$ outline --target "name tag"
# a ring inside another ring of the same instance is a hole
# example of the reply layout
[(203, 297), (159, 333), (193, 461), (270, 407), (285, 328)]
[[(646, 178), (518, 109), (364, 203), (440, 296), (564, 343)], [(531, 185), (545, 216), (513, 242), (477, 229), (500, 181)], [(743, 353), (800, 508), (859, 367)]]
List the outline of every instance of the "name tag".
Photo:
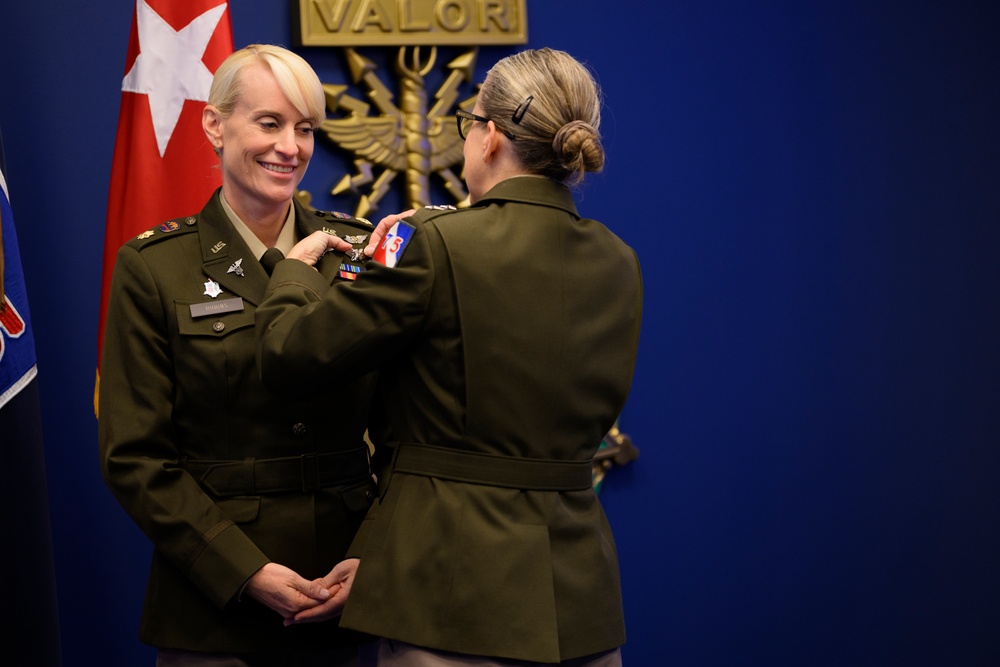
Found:
[(222, 300), (200, 303), (190, 305), (191, 315), (194, 318), (212, 315), (216, 315), (220, 313), (242, 311), (244, 307), (242, 298), (236, 297)]

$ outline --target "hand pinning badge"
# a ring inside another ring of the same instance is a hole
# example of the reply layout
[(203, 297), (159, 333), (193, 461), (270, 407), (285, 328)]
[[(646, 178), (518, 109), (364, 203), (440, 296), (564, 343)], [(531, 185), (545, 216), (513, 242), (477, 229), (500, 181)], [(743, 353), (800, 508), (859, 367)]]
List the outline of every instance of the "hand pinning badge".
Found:
[(241, 264), (243, 260), (241, 259), (236, 260), (233, 265), (228, 268), (227, 273), (235, 273), (237, 276), (242, 277), (245, 275)]

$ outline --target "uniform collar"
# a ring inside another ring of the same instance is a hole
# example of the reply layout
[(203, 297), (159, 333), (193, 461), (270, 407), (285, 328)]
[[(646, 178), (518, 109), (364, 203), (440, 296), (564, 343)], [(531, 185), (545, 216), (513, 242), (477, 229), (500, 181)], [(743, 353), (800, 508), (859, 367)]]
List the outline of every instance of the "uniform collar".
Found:
[[(231, 207), (224, 195), (220, 193), (219, 199), (223, 209), (234, 228), (240, 235), (254, 256), (259, 259), (268, 248), (261, 242), (253, 232)], [(297, 241), (295, 230), (295, 206), (290, 204), (287, 215), (274, 247), (278, 248), (286, 256)]]
[(512, 177), (500, 182), (488, 191), (473, 207), (484, 205), (492, 201), (500, 200), (505, 201), (516, 201), (553, 207), (564, 210), (575, 217), (580, 217), (574, 202), (570, 188), (545, 177), (526, 175)]

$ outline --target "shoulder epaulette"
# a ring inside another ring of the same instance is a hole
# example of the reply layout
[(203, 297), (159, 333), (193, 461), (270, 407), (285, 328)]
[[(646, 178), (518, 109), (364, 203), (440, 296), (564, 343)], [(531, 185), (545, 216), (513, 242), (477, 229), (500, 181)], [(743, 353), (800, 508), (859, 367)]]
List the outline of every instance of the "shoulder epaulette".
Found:
[(411, 217), (415, 221), (423, 222), (443, 215), (453, 213), (461, 210), (454, 206), (446, 205), (429, 205), (417, 210)]
[(167, 221), (151, 229), (144, 231), (128, 241), (127, 244), (138, 249), (140, 249), (163, 240), (173, 237), (196, 231), (197, 220), (197, 216), (189, 216), (182, 218), (178, 218)]
[(369, 230), (375, 226), (367, 219), (336, 211), (326, 211), (316, 210), (311, 212), (318, 217), (322, 219), (334, 219), (361, 227)]

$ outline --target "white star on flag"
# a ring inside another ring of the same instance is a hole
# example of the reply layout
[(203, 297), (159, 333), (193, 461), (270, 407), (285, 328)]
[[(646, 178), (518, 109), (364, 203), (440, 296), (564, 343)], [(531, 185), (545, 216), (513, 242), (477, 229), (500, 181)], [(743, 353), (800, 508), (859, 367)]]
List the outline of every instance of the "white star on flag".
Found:
[(120, 108), (109, 184), (97, 343), (97, 381), (95, 385), (95, 416), (98, 410), (99, 371), (111, 280), (119, 249), (128, 241), (168, 220), (189, 216), (201, 209), (221, 184), (219, 161), (201, 126), (202, 112), (214, 72), (234, 50), (229, 0), (128, 0), (132, 17), (124, 62)]
[(137, 22), (140, 46), (140, 52), (122, 84), (122, 91), (147, 95), (159, 154), (163, 156), (181, 113), (185, 100), (206, 101), (213, 76), (201, 59), (226, 8), (225, 2), (199, 16), (180, 31), (176, 31), (142, 0), (137, 3)]

